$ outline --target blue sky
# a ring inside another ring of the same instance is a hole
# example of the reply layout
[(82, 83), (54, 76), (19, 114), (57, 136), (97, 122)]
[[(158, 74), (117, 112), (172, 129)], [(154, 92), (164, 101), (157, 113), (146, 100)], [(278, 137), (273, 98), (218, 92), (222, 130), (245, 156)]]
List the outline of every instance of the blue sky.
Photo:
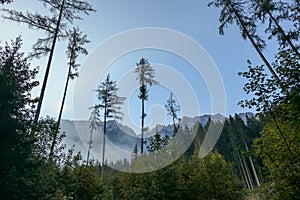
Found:
[[(242, 112), (251, 111), (243, 109), (237, 105), (238, 101), (247, 97), (242, 90), (245, 80), (237, 75), (238, 72), (247, 70), (246, 59), (251, 59), (254, 64), (262, 64), (254, 49), (249, 42), (242, 39), (238, 28), (235, 24), (227, 28), (223, 37), (218, 34), (218, 25), (219, 9), (206, 7), (209, 1), (189, 0), (191, 1), (169, 0), (160, 1), (132, 0), (98, 0), (90, 2), (97, 11), (89, 16), (83, 16), (84, 21), (76, 21), (74, 26), (78, 26), (88, 37), (91, 42), (86, 47), (91, 54), (109, 38), (133, 29), (139, 29), (145, 27), (154, 27), (174, 30), (190, 38), (202, 46), (208, 56), (214, 63), (223, 81), (226, 95), (226, 99), (222, 100), (226, 103), (226, 115)], [(198, 101), (199, 110), (195, 112), (200, 115), (212, 113), (210, 96), (208, 88), (214, 85), (208, 86), (204, 80), (187, 60), (170, 52), (153, 49), (139, 49), (120, 56), (111, 61), (110, 66), (98, 66), (95, 62), (95, 67), (107, 67), (107, 72), (111, 73), (113, 79), (117, 80), (132, 70), (141, 57), (147, 58), (150, 63), (166, 66), (182, 75), (195, 91), (195, 95)], [(59, 42), (55, 51), (53, 64), (50, 73), (42, 110), (42, 116), (48, 115), (57, 117), (59, 107), (62, 97), (67, 71), (65, 51), (67, 42)], [(0, 21), (0, 38), (2, 42), (13, 39), (20, 34), (23, 36), (23, 51), (28, 52), (36, 39), (43, 34), (37, 30), (30, 30), (25, 26), (6, 21)], [(163, 105), (172, 91), (169, 86), (156, 86), (150, 89), (150, 98), (146, 109), (149, 114), (148, 123), (151, 124), (151, 119), (154, 119), (155, 123), (167, 123), (170, 118), (160, 116), (164, 114)], [(74, 117), (73, 93), (76, 88), (76, 81), (72, 81), (70, 85), (63, 117), (67, 119), (87, 119), (87, 109), (90, 105), (79, 108), (85, 112)], [(131, 92), (131, 96), (127, 97), (130, 116), (135, 123), (139, 124), (139, 112), (140, 104), (136, 96), (136, 88), (128, 88)], [(27, 1), (15, 0), (12, 4), (4, 7), (41, 12), (43, 8), (38, 1)], [(31, 60), (32, 66), (40, 66), (39, 80), (42, 81), (47, 59), (43, 58), (39, 60)], [(271, 43), (265, 52), (268, 58), (272, 58), (277, 47)], [(186, 91), (180, 91), (176, 96), (178, 101), (185, 102), (178, 96), (185, 95)], [(80, 57), (79, 63), (85, 64), (90, 57)], [(38, 96), (40, 87), (32, 93)], [(99, 59), (104, 59), (105, 55), (99, 55)], [(118, 49), (118, 45), (108, 47)], [(191, 117), (197, 114), (190, 112)], [(92, 103), (87, 100), (87, 105)], [(175, 79), (174, 83), (179, 84)]]

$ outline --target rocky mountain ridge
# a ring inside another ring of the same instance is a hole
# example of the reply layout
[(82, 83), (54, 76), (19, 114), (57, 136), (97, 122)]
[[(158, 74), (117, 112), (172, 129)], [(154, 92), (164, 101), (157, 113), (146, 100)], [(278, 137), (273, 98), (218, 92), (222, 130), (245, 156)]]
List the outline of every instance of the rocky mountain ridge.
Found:
[[(107, 149), (106, 153), (107, 155), (108, 161), (114, 161), (125, 158), (130, 159), (130, 154), (136, 143), (140, 147), (140, 136), (135, 133), (131, 128), (120, 123), (114, 120), (107, 121)], [(60, 131), (65, 133), (66, 137), (63, 139), (63, 143), (69, 148), (75, 145), (75, 151), (80, 151), (85, 159), (87, 153), (88, 143), (90, 135), (89, 121), (77, 120), (74, 121), (70, 120), (61, 120), (61, 127)], [(182, 127), (186, 127), (191, 128), (195, 123), (199, 123), (203, 126), (207, 123), (209, 119), (215, 122), (223, 122), (226, 118), (219, 114), (214, 115), (205, 115), (193, 117), (183, 116), (178, 124)], [(102, 133), (103, 122), (101, 122), (99, 130), (93, 132), (93, 145), (91, 153), (96, 159), (100, 160), (102, 149), (103, 134)], [(173, 133), (173, 125), (169, 124), (170, 125), (158, 125), (154, 128), (149, 131), (145, 136), (146, 138), (154, 135), (157, 129), (161, 135), (168, 135), (171, 137)], [(252, 117), (254, 113), (238, 113), (239, 117), (246, 123), (247, 116)]]

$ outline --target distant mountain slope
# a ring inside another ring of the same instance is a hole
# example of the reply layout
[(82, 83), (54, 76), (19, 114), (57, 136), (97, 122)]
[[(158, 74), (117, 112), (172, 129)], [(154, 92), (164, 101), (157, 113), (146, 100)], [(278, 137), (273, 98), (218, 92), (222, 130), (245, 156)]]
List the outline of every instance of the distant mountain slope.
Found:
[[(131, 128), (124, 125), (113, 120), (107, 122), (107, 134), (106, 157), (108, 162), (123, 159), (123, 158), (130, 159), (131, 154), (133, 149), (136, 143), (140, 147), (140, 138)], [(85, 160), (87, 153), (88, 142), (90, 134), (89, 125), (89, 121), (81, 121), (61, 120), (61, 127), (60, 131), (65, 132), (66, 136), (63, 141), (66, 145), (69, 148), (75, 145), (75, 150), (81, 152)], [(213, 122), (217, 121), (222, 122), (225, 120), (225, 117), (219, 114), (214, 115), (205, 115), (193, 117), (194, 118), (183, 116), (180, 122), (180, 127), (186, 127), (191, 128), (195, 123), (200, 122), (204, 126), (208, 121), (210, 117)], [(103, 121), (100, 124), (100, 130), (93, 132), (93, 147), (91, 152), (93, 157), (101, 161), (102, 151), (102, 138), (103, 136), (101, 131), (103, 127)], [(173, 125), (157, 125), (157, 128), (161, 135), (167, 135), (172, 136), (173, 132)], [(241, 113), (237, 115), (239, 115), (245, 123), (247, 116), (251, 117), (254, 113)], [(156, 132), (156, 128), (152, 128), (146, 136), (147, 137), (153, 136)]]
[[(224, 116), (220, 114), (210, 115), (206, 114), (201, 116), (191, 117), (183, 116), (180, 121), (180, 126), (184, 128), (185, 127), (187, 126), (190, 130), (195, 124), (195, 123), (199, 123), (203, 126), (205, 126), (210, 118), (211, 118), (212, 121), (217, 122), (224, 122), (227, 117), (224, 117)], [(173, 132), (173, 125), (157, 125), (155, 128), (151, 129), (149, 133), (148, 134), (149, 136), (153, 136), (156, 132), (156, 128), (160, 133), (160, 134), (164, 136), (165, 135), (172, 136)], [(252, 113), (249, 112), (245, 113), (239, 113), (238, 116), (243, 120), (246, 125), (247, 122), (247, 117), (252, 117), (255, 115)]]

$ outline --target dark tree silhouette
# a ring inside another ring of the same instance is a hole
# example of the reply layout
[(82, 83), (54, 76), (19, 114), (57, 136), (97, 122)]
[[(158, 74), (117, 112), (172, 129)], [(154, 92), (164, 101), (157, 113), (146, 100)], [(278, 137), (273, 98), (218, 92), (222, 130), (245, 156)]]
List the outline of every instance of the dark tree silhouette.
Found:
[(141, 58), (139, 62), (140, 63), (135, 64), (137, 65), (134, 72), (137, 74), (137, 79), (140, 85), (139, 91), (140, 91), (138, 98), (141, 99), (142, 103), (141, 107), (142, 111), (142, 117), (141, 115), (142, 120), (141, 125), (141, 154), (143, 154), (144, 138), (144, 132), (148, 129), (144, 127), (144, 120), (146, 116), (146, 114), (144, 110), (144, 104), (148, 99), (148, 92), (147, 85), (153, 86), (151, 85), (156, 84), (158, 84), (158, 81), (154, 80), (154, 75), (155, 71), (154, 70), (150, 65), (150, 64), (147, 59), (143, 58)]
[(257, 27), (250, 17), (249, 17), (244, 13), (243, 13), (245, 9), (244, 4), (248, 2), (246, 1), (223, 0), (216, 0), (208, 4), (210, 6), (214, 6), (222, 9), (220, 15), (219, 20), (221, 24), (219, 27), (219, 32), (222, 36), (224, 33), (224, 28), (228, 26), (228, 24), (231, 24), (235, 22), (239, 27), (243, 38), (246, 39), (248, 38), (255, 49), (261, 58), (272, 75), (277, 81), (278, 84), (280, 84), (280, 80), (271, 65), (262, 52), (262, 50), (265, 46), (265, 42), (264, 41), (256, 32)]
[(0, 134), (0, 175), (1, 173), (0, 187), (1, 199), (22, 199), (19, 191), (28, 191), (26, 188), (29, 182), (28, 177), (32, 175), (32, 171), (37, 166), (33, 160), (34, 138), (29, 132), (31, 131), (33, 114), (32, 110), (36, 100), (31, 98), (31, 90), (39, 84), (34, 79), (37, 73), (37, 69), (30, 69), (29, 63), (20, 50), (22, 43), (19, 36), (16, 40), (11, 42), (11, 45), (6, 44), (3, 48), (0, 46)]
[(66, 53), (69, 60), (68, 65), (68, 72), (64, 90), (63, 97), (61, 105), (59, 112), (57, 124), (56, 133), (54, 136), (51, 147), (49, 156), (51, 157), (53, 154), (54, 149), (56, 141), (56, 138), (59, 131), (60, 123), (62, 115), (66, 97), (69, 81), (71, 79), (73, 79), (78, 76), (78, 72), (77, 71), (79, 66), (80, 65), (76, 63), (76, 59), (78, 58), (80, 54), (86, 55), (88, 54), (87, 50), (83, 47), (87, 42), (88, 44), (87, 36), (80, 32), (79, 28), (74, 28), (68, 32), (69, 40)]
[[(298, 41), (299, 37), (299, 33), (296, 31), (290, 31), (286, 33), (283, 28), (280, 24), (280, 21), (288, 20), (293, 21), (293, 13), (294, 7), (298, 7), (298, 13), (300, 10), (299, 3), (294, 6), (287, 2), (277, 2), (270, 0), (250, 0), (250, 4), (253, 9), (253, 19), (259, 20), (263, 23), (269, 21), (267, 28), (265, 31), (270, 33), (269, 39), (276, 35), (278, 41), (281, 46), (286, 47), (287, 43), (300, 59), (300, 55), (297, 48), (293, 43), (292, 40)], [(300, 19), (298, 22), (293, 23), (294, 27), (299, 29), (299, 23)], [(276, 16), (272, 13), (278, 13)]]
[(173, 136), (175, 136), (176, 133), (178, 129), (178, 126), (176, 126), (176, 122), (174, 121), (179, 119), (177, 113), (178, 112), (180, 111), (180, 105), (177, 105), (175, 99), (173, 97), (173, 93), (171, 93), (169, 99), (167, 101), (167, 105), (166, 103), (165, 107), (167, 111), (167, 115), (171, 116), (172, 118), (174, 130)]
[(14, 1), (12, 0), (1, 0), (0, 3), (3, 4), (7, 3), (8, 4)]
[(107, 120), (110, 118), (118, 119), (122, 119), (123, 113), (119, 110), (121, 110), (121, 106), (124, 102), (126, 98), (125, 97), (121, 97), (117, 95), (117, 91), (118, 89), (116, 85), (116, 82), (110, 79), (110, 75), (109, 73), (104, 81), (105, 82), (101, 82), (96, 91), (98, 99), (99, 99), (100, 103), (96, 105), (97, 110), (98, 109), (103, 109), (103, 141), (102, 160), (102, 164), (101, 173), (103, 177), (103, 172), (105, 157), (105, 143), (107, 131), (106, 128)]
[(88, 149), (86, 165), (90, 164), (89, 163), (90, 152), (92, 147), (93, 141), (92, 136), (93, 138), (93, 132), (99, 130), (100, 128), (100, 114), (98, 108), (97, 110), (97, 106), (91, 107), (92, 111), (91, 115), (89, 119), (90, 124), (89, 126), (90, 132), (90, 136), (88, 144)]
[(46, 34), (46, 38), (39, 38), (33, 46), (33, 51), (30, 56), (38, 57), (49, 54), (48, 60), (46, 68), (43, 82), (35, 116), (34, 123), (38, 121), (41, 110), (43, 100), (48, 78), (53, 57), (54, 53), (55, 46), (58, 39), (66, 39), (66, 36), (64, 32), (66, 30), (68, 23), (72, 25), (75, 19), (82, 19), (79, 14), (83, 13), (88, 15), (91, 12), (95, 11), (90, 4), (84, 1), (80, 0), (40, 0), (43, 4), (50, 12), (53, 16), (44, 16), (38, 13), (33, 13), (27, 12), (25, 13), (14, 10), (2, 9), (6, 14), (3, 18), (7, 19), (28, 25), (29, 28), (43, 30)]

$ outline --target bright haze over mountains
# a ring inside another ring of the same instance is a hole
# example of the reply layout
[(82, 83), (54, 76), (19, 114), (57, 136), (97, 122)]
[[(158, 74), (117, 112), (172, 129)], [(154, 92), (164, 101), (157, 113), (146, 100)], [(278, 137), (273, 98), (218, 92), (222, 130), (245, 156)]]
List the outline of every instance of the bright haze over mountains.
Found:
[[(106, 154), (107, 162), (115, 161), (125, 159), (130, 160), (134, 146), (137, 144), (139, 148), (140, 140), (140, 136), (134, 132), (131, 128), (116, 121), (110, 120), (107, 124), (107, 135)], [(86, 158), (87, 152), (88, 143), (90, 135), (89, 125), (89, 121), (80, 121), (62, 120), (60, 132), (65, 132), (66, 136), (63, 140), (63, 142), (67, 147), (71, 147), (75, 144), (75, 151), (80, 151), (84, 158)], [(200, 123), (203, 127), (208, 121), (210, 117), (214, 122), (224, 122), (225, 117), (219, 114), (217, 114), (212, 116), (208, 115), (197, 116), (192, 118), (186, 116), (182, 117), (180, 124), (181, 127), (185, 127), (192, 128), (196, 123)], [(91, 152), (93, 158), (101, 161), (102, 151), (102, 136), (101, 130), (103, 126), (102, 121), (100, 125), (100, 130), (93, 132), (93, 146)], [(167, 135), (171, 137), (173, 133), (173, 124), (168, 124), (166, 125), (157, 125), (157, 129), (162, 136)], [(247, 117), (251, 117), (255, 115), (252, 113), (239, 113), (238, 115), (246, 124), (247, 120)], [(156, 128), (154, 128), (148, 132), (145, 137), (146, 138), (154, 135), (156, 131)]]

